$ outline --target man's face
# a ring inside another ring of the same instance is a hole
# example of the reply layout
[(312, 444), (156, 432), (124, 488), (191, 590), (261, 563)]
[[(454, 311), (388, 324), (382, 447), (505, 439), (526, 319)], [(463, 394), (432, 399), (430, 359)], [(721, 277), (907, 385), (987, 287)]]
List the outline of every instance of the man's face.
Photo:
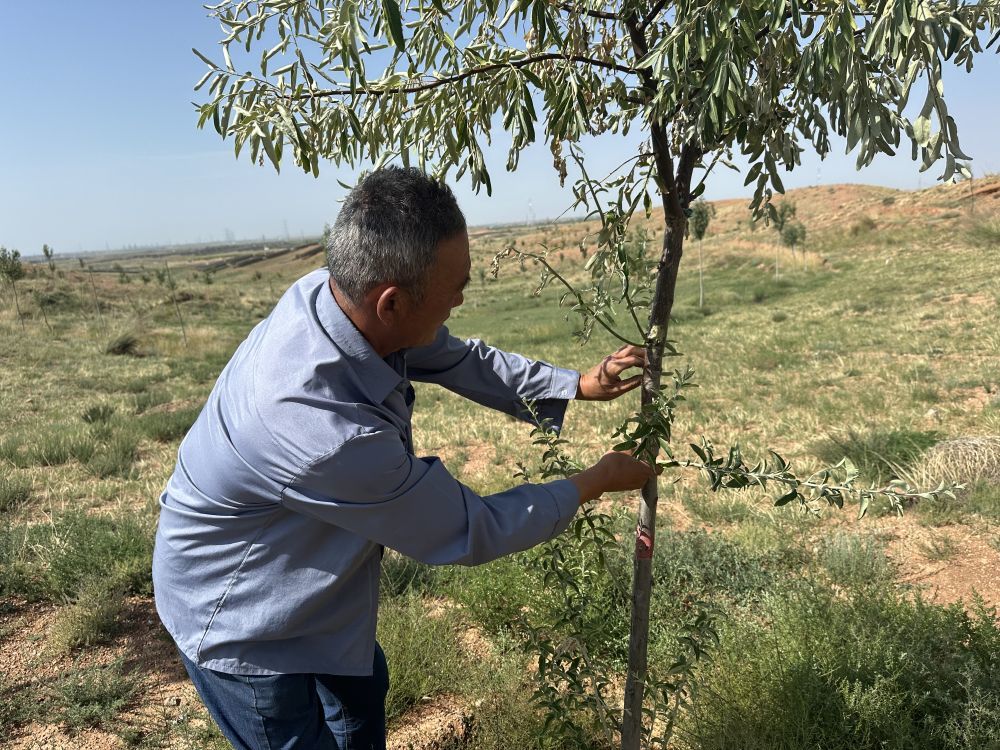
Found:
[(436, 262), (431, 270), (422, 300), (418, 303), (414, 301), (409, 307), (405, 322), (407, 347), (427, 345), (433, 342), (441, 325), (447, 320), (452, 309), (462, 304), (464, 300), (463, 292), (470, 279), (471, 264), (468, 235), (464, 230), (438, 243)]

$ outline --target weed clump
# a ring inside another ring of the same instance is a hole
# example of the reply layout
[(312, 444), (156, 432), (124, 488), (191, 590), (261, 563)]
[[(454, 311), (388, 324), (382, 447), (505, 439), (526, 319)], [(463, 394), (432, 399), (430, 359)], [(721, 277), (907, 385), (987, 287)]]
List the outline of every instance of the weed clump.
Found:
[(31, 482), (26, 479), (19, 478), (13, 475), (0, 474), (0, 513), (8, 513), (16, 510), (26, 504), (30, 498), (32, 490)]
[(133, 333), (125, 333), (116, 337), (109, 341), (105, 348), (105, 353), (110, 355), (139, 357), (142, 356), (139, 346), (140, 342), (139, 338)]
[(101, 404), (90, 407), (81, 414), (81, 420), (88, 424), (93, 424), (106, 423), (112, 418), (116, 411), (114, 406), (109, 404)]
[(851, 429), (839, 434), (833, 434), (811, 446), (811, 452), (821, 460), (831, 465), (846, 457), (852, 461), (864, 477), (871, 481), (882, 483), (902, 475), (906, 467), (926, 449), (935, 444), (939, 438), (938, 433), (929, 431), (917, 431), (904, 429), (876, 430), (865, 433)]
[(53, 685), (51, 697), (59, 718), (72, 733), (88, 728), (106, 727), (112, 724), (120, 713), (128, 706), (138, 690), (140, 679), (135, 673), (125, 673), (120, 659), (107, 666), (76, 667), (62, 677)]
[(772, 597), (759, 618), (731, 618), (711, 667), (696, 686), (703, 699), (694, 701), (679, 728), (691, 745), (705, 750), (821, 747), (833, 750), (918, 747), (948, 750), (997, 746), (1000, 735), (1000, 635), (995, 612), (976, 602), (968, 613), (958, 604), (943, 608), (893, 592), (889, 585), (843, 594), (815, 587), (802, 588), (793, 596)]
[(59, 610), (49, 635), (49, 643), (55, 654), (67, 653), (78, 647), (86, 647), (108, 642), (119, 630), (119, 618), (125, 604), (123, 586), (115, 579), (95, 578), (84, 582), (74, 600), (67, 606)]
[(157, 412), (144, 415), (141, 420), (140, 428), (147, 437), (158, 442), (170, 442), (181, 439), (190, 429), (201, 411), (201, 406), (172, 412)]
[(912, 483), (921, 488), (944, 481), (948, 483), (960, 483), (970, 488), (977, 484), (1000, 485), (1000, 436), (977, 436), (955, 438), (937, 443), (927, 449), (912, 465), (907, 477)]
[(0, 597), (20, 596), (30, 600), (56, 601), (77, 596), (86, 581), (97, 579), (118, 581), (126, 592), (148, 593), (151, 585), (150, 576), (153, 543), (152, 520), (140, 514), (112, 519), (71, 512), (53, 519), (49, 523), (20, 527), (0, 527)]

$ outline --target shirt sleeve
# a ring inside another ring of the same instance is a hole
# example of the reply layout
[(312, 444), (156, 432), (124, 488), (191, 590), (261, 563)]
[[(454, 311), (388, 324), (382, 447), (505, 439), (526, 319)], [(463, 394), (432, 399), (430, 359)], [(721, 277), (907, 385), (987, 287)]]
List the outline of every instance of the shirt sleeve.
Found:
[(308, 466), (286, 488), (282, 497), (285, 508), (330, 523), (424, 563), (476, 565), (529, 548), (554, 537), (567, 528), (579, 506), (579, 494), (574, 484), (566, 479), (543, 484), (523, 484), (505, 492), (481, 497), (452, 477), (437, 457), (418, 458), (407, 452), (398, 432), (386, 430), (362, 434), (349, 440), (333, 452)]
[(530, 420), (530, 414), (524, 406), (524, 401), (532, 401), (540, 419), (548, 419), (557, 431), (562, 427), (568, 402), (576, 396), (579, 380), (578, 372), (496, 349), (477, 339), (462, 340), (450, 335), (447, 328), (442, 326), (433, 344), (408, 350), (406, 355), (407, 375), (412, 380), (435, 383), (480, 404), (525, 420)]

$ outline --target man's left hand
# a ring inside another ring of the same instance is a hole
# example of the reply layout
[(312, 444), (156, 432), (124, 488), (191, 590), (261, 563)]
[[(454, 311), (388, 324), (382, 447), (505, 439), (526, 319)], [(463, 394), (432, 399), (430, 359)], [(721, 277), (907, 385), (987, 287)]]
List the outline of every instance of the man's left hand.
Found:
[(636, 367), (643, 368), (646, 362), (646, 351), (644, 347), (626, 345), (606, 357), (597, 365), (587, 372), (581, 374), (576, 398), (580, 400), (594, 400), (605, 401), (614, 399), (630, 391), (640, 385), (642, 380), (641, 373), (625, 379), (620, 378), (621, 372)]

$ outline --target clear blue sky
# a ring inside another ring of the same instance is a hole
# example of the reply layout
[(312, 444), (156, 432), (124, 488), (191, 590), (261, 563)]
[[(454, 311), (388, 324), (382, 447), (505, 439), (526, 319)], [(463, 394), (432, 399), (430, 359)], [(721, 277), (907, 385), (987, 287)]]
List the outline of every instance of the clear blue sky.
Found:
[[(66, 253), (130, 245), (222, 240), (228, 231), (238, 238), (319, 233), (334, 216), (343, 190), (336, 181), (354, 182), (355, 172), (325, 165), (318, 180), (304, 175), (290, 164), (279, 174), (236, 159), (212, 129), (197, 131), (193, 86), (205, 69), (189, 49), (212, 50), (221, 32), (195, 0), (149, 1), (125, 0), (21, 2), (0, 0), (0, 61), (6, 77), (4, 113), (0, 121), (0, 244), (37, 255), (45, 242)], [(456, 189), (471, 224), (525, 220), (530, 210), (539, 219), (558, 215), (569, 202), (569, 191), (559, 189), (546, 146), (538, 146), (524, 155), (517, 175), (504, 174), (505, 151), (501, 134), (489, 161), (494, 167), (494, 196), (473, 195), (465, 182)], [(1000, 116), (1000, 58), (993, 50), (980, 58), (973, 75), (949, 74), (945, 93), (976, 174), (1000, 171), (1000, 148), (995, 137)], [(910, 188), (932, 184), (934, 172), (919, 174), (906, 149), (897, 159), (881, 158), (865, 172), (855, 173), (853, 156), (808, 161), (785, 180), (786, 188), (817, 183), (863, 182)], [(740, 175), (722, 169), (710, 183), (709, 199), (746, 195)], [(598, 153), (610, 166), (634, 151), (635, 137), (620, 145), (605, 141)]]

